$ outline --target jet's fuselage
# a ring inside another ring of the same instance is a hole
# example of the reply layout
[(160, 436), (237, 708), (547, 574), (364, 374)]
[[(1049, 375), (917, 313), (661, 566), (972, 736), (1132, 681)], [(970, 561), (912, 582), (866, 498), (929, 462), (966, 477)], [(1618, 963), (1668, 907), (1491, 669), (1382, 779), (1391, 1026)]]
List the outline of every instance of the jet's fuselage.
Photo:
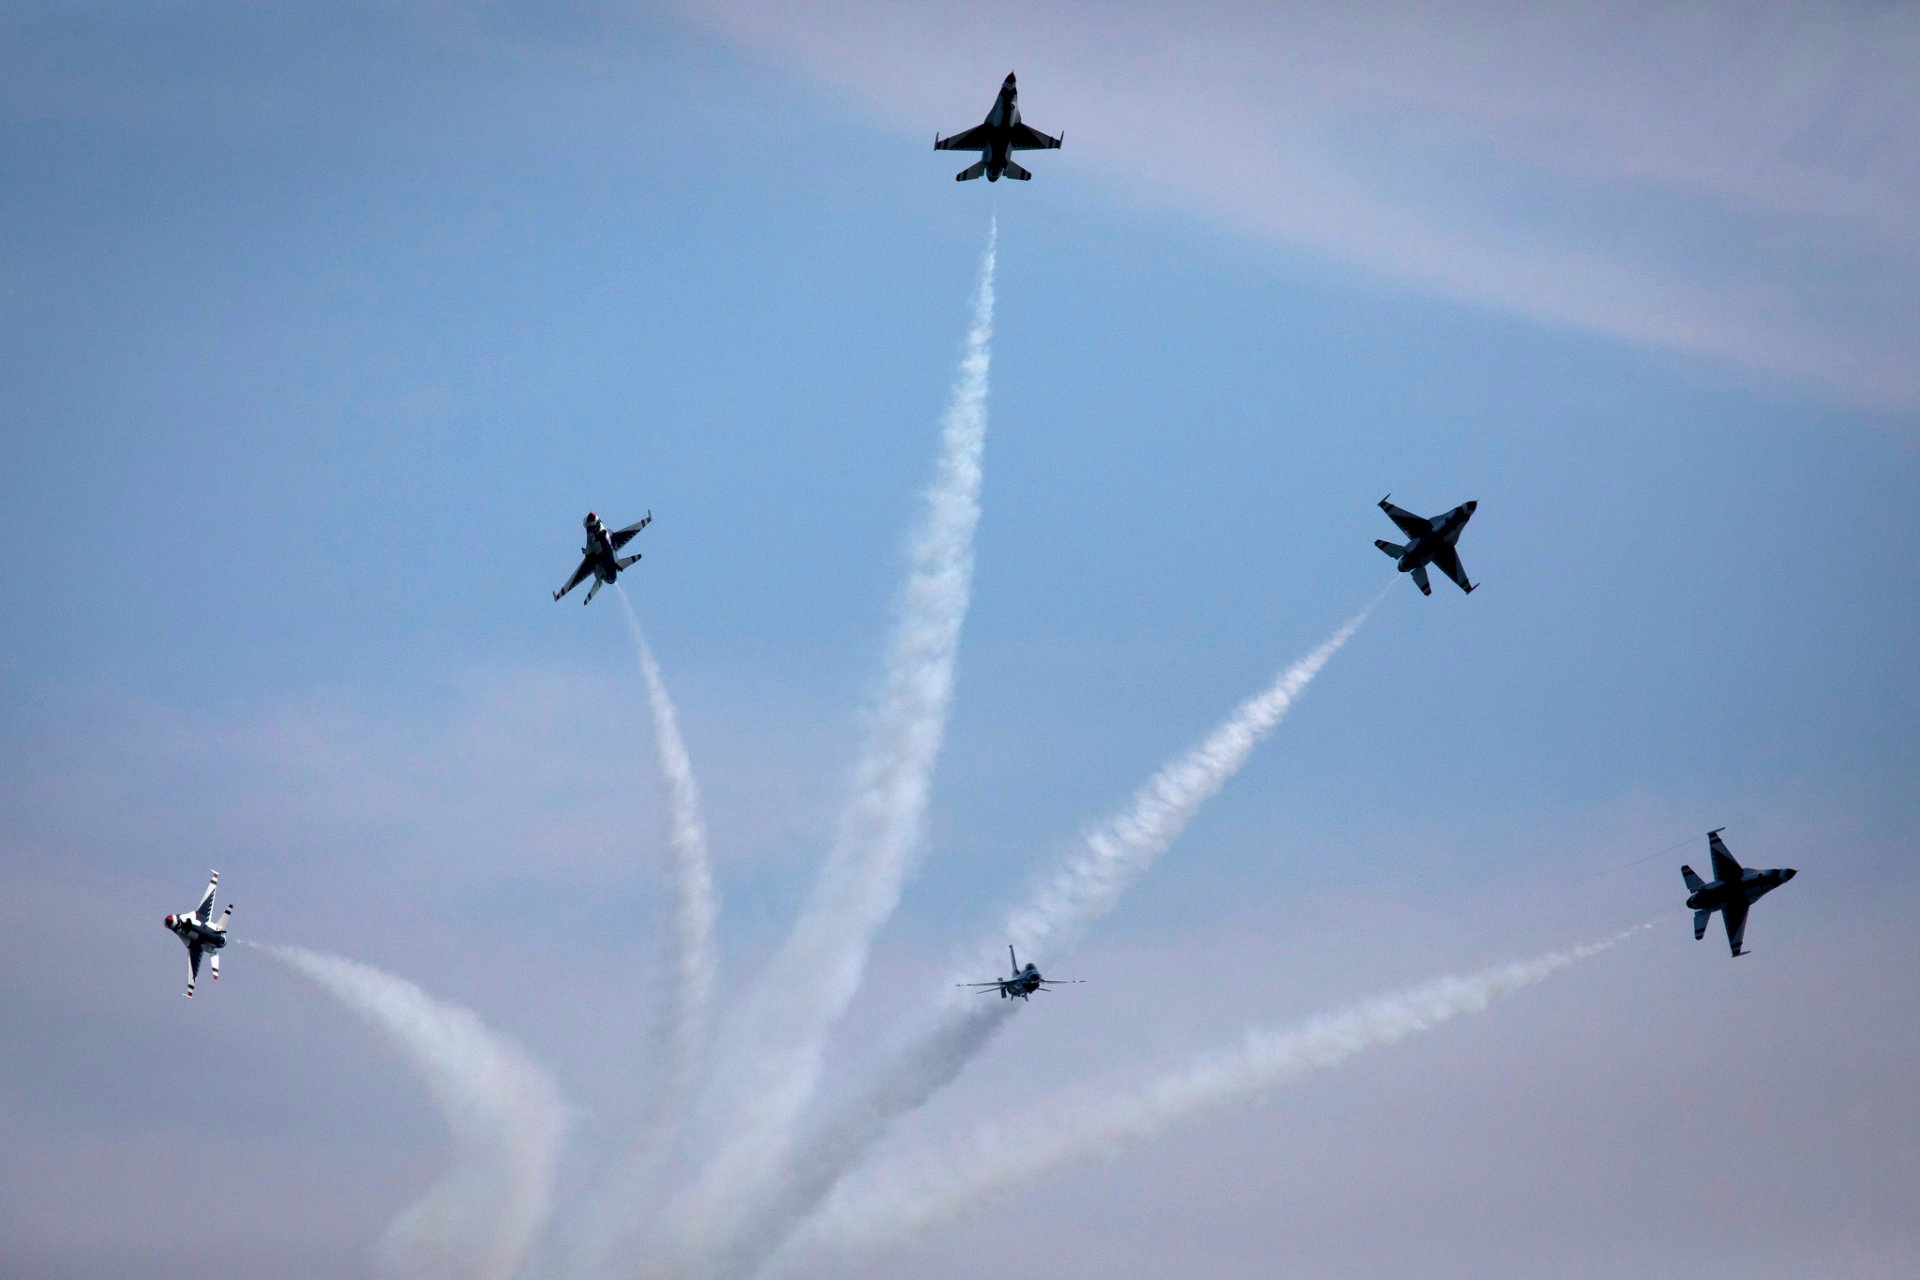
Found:
[(612, 584), (617, 578), (619, 571), (618, 561), (609, 531), (595, 513), (589, 513), (583, 522), (586, 533), (586, 544), (582, 549), (582, 554), (592, 562), (594, 575), (603, 583)]
[(1014, 75), (1010, 74), (1003, 84), (1002, 88), (984, 122), (991, 131), (988, 147), (982, 151), (987, 164), (986, 176), (990, 182), (997, 182), (1003, 176), (1011, 154), (1012, 130), (1020, 121), (1017, 97), (1017, 83)]
[(1794, 868), (1762, 870), (1747, 868), (1738, 881), (1718, 880), (1710, 882), (1690, 895), (1686, 903), (1689, 908), (1699, 911), (1711, 911), (1723, 909), (1730, 902), (1741, 898), (1750, 904), (1797, 875)]
[(226, 932), (201, 921), (191, 914), (167, 916), (164, 922), (167, 928), (178, 936), (185, 946), (198, 945), (207, 950), (218, 950), (226, 945)]
[(1431, 530), (1414, 538), (1407, 546), (1397, 562), (1398, 569), (1403, 573), (1431, 563), (1440, 550), (1455, 546), (1477, 507), (1477, 501), (1470, 501), (1443, 514), (1434, 521)]

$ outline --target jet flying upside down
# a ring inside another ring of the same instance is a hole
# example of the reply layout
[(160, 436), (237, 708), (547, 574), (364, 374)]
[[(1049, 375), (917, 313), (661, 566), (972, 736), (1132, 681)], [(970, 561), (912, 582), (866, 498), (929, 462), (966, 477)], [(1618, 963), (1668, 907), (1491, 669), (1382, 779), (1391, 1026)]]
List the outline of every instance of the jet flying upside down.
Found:
[(640, 552), (623, 558), (616, 553), (652, 521), (651, 511), (641, 521), (621, 529), (610, 532), (595, 513), (589, 512), (583, 520), (586, 544), (582, 549), (582, 561), (561, 589), (552, 595), (556, 602), (591, 574), (595, 578), (582, 603), (590, 603), (601, 586), (615, 582), (619, 573), (642, 558)]
[(1063, 138), (1046, 135), (1021, 122), (1018, 104), (1016, 76), (1011, 72), (1005, 79), (994, 104), (983, 123), (950, 137), (936, 135), (935, 150), (980, 151), (982, 160), (957, 173), (956, 181), (967, 181), (984, 176), (992, 183), (1003, 176), (1022, 181), (1030, 179), (1031, 173), (1012, 160), (1010, 153), (1016, 151), (1060, 148)]
[(1703, 937), (1714, 911), (1721, 911), (1732, 956), (1737, 957), (1748, 953), (1743, 950), (1744, 929), (1750, 905), (1762, 896), (1795, 877), (1797, 873), (1793, 868), (1762, 870), (1744, 868), (1733, 858), (1716, 830), (1709, 833), (1710, 856), (1715, 877), (1712, 882), (1703, 882), (1690, 866), (1682, 865), (1682, 875), (1689, 892), (1686, 905), (1694, 910), (1694, 931), (1697, 942)]
[(1375, 547), (1396, 559), (1399, 572), (1409, 573), (1422, 595), (1432, 595), (1426, 567), (1436, 566), (1468, 594), (1479, 584), (1470, 583), (1455, 549), (1458, 539), (1477, 507), (1477, 501), (1470, 501), (1431, 519), (1421, 517), (1391, 504), (1389, 495), (1377, 504), (1410, 540), (1404, 545), (1376, 539)]
[(218, 872), (213, 871), (202, 899), (191, 913), (165, 916), (164, 921), (167, 928), (178, 936), (188, 950), (189, 978), (185, 993), (188, 998), (193, 997), (203, 954), (208, 956), (212, 977), (216, 980), (220, 977), (219, 952), (227, 944), (227, 922), (235, 906), (230, 901), (217, 923), (211, 919), (218, 883)]

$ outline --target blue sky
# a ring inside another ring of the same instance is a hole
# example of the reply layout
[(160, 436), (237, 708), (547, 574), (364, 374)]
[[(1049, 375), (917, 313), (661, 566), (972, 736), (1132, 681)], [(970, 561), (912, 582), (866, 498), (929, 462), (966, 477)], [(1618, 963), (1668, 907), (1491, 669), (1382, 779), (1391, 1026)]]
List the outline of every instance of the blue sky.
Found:
[[(0, 982), (0, 1247), (22, 1275), (131, 1275), (155, 1243), (198, 1236), (171, 1144), (219, 1126), (241, 1170), (224, 1193), (244, 1274), (360, 1274), (387, 1213), (433, 1174), (439, 1130), (400, 1072), (280, 974), (257, 973), (180, 1008), (177, 945), (152, 926), (219, 865), (256, 937), (326, 946), (405, 974), (531, 1043), (589, 1114), (586, 1149), (616, 1130), (646, 1044), (660, 802), (630, 649), (610, 603), (553, 605), (584, 512), (655, 518), (632, 590), (678, 698), (721, 856), (732, 991), (773, 946), (831, 827), (934, 447), (990, 215), (1001, 253), (978, 577), (925, 859), (841, 1051), (852, 1056), (1080, 830), (1388, 583), (1380, 495), (1425, 512), (1480, 500), (1461, 552), (1482, 592), (1396, 590), (1263, 750), (1072, 965), (1099, 982), (1020, 1027), (924, 1125), (958, 1127), (1017, 1070), (1054, 1086), (1463, 967), (1575, 943), (1679, 906), (1678, 853), (1573, 886), (1571, 879), (1722, 826), (1740, 856), (1809, 873), (1756, 912), (1740, 966), (1672, 920), (1633, 952), (1342, 1078), (1034, 1192), (1034, 1204), (882, 1266), (958, 1275), (957, 1255), (1070, 1274), (1256, 1274), (1277, 1255), (1305, 1274), (1668, 1274), (1734, 1275), (1773, 1248), (1780, 1274), (1903, 1275), (1914, 1263), (1915, 872), (1920, 399), (1910, 376), (1920, 244), (1887, 210), (1913, 194), (1914, 111), (1882, 60), (1916, 38), (1911, 16), (1766, 8), (1722, 61), (1688, 63), (1739, 7), (1693, 6), (1670, 44), (1700, 93), (1757, 65), (1798, 90), (1748, 107), (1781, 140), (1767, 147), (1658, 77), (1596, 10), (1568, 29), (1463, 17), (1458, 42), (1416, 57), (1425, 10), (1370, 37), (1312, 18), (1282, 52), (1267, 17), (1218, 7), (1175, 39), (1131, 6), (1091, 36), (1071, 5), (949, 42), (926, 20), (829, 5), (804, 22), (748, 3), (683, 10), (10, 6), (0, 11), (0, 592), (0, 888), (32, 958)], [(1030, 122), (1068, 135), (1027, 185), (957, 184), (926, 138), (971, 124), (1011, 66)], [(1729, 1149), (1757, 1164), (1739, 1250), (1682, 1229), (1742, 1198), (1700, 1178)], [(1584, 31), (1612, 78), (1447, 77), (1535, 50), (1544, 65)], [(1406, 1190), (1413, 1225), (1343, 1255), (1336, 1240), (1379, 1211), (1368, 1174)], [(1596, 1244), (1592, 1205), (1646, 1213), (1646, 1254)], [(1278, 1159), (1285, 1213), (1220, 1210)], [(1515, 1183), (1535, 1188), (1526, 1247), (1491, 1247)], [(1221, 978), (1170, 1004), (1165, 971), (1182, 956)], [(1129, 1202), (1165, 1209), (1150, 1249), (1131, 1236)], [(1416, 1245), (1420, 1222), (1485, 1225)], [(1462, 1185), (1412, 1184), (1429, 1161)]]

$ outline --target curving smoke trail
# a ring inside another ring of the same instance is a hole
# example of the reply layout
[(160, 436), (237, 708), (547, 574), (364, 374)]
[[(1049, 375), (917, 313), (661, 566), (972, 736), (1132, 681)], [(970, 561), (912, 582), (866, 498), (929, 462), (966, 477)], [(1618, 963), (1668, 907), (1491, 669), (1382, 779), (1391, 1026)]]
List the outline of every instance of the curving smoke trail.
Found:
[(667, 786), (674, 957), (673, 961), (670, 1066), (662, 1097), (663, 1124), (670, 1125), (700, 1077), (705, 1051), (717, 963), (712, 939), (719, 910), (697, 781), (659, 667), (628, 596), (615, 586), (636, 650), (637, 660), (647, 691), (658, 758)]
[(691, 1257), (680, 1263), (684, 1270), (712, 1266), (698, 1259), (726, 1249), (747, 1206), (775, 1180), (791, 1146), (794, 1125), (820, 1079), (826, 1038), (859, 987), (874, 934), (894, 910), (922, 839), (930, 779), (947, 721), (960, 633), (970, 601), (985, 429), (998, 226), (994, 226), (984, 253), (965, 350), (943, 422), (942, 455), (925, 512), (911, 542), (911, 567), (887, 656), (885, 678), (833, 844), (793, 933), (769, 968), (780, 988), (764, 987), (748, 1016), (754, 1056), (717, 1152), (691, 1196), (673, 1215)]
[(1025, 1109), (1019, 1130), (985, 1130), (964, 1150), (905, 1169), (881, 1169), (839, 1192), (807, 1231), (807, 1246), (841, 1255), (883, 1252), (906, 1244), (927, 1230), (978, 1212), (1009, 1191), (1070, 1166), (1098, 1161), (1150, 1139), (1189, 1116), (1235, 1103), (1251, 1102), (1272, 1088), (1337, 1065), (1368, 1049), (1391, 1045), (1461, 1015), (1481, 1012), (1496, 1000), (1541, 982), (1556, 972), (1605, 951), (1652, 925), (1642, 924), (1602, 941), (1461, 977), (1451, 976), (1311, 1020), (1288, 1032), (1251, 1031), (1239, 1048), (1202, 1056), (1187, 1066), (1071, 1110), (1042, 1106)]
[[(1136, 792), (1128, 806), (1088, 833), (1082, 850), (1037, 888), (1030, 902), (1010, 914), (1005, 935), (1028, 957), (1057, 959), (1172, 845), (1201, 806), (1233, 776), (1284, 717), (1294, 701), (1385, 598), (1384, 591), (1315, 650), (1283, 670), (1266, 689), (1242, 702), (1206, 739), (1163, 768)], [(900, 1117), (910, 1113), (951, 1082), (1003, 1026), (1013, 1006), (999, 1000), (971, 1001), (948, 999), (905, 1042), (859, 1096), (811, 1133), (798, 1151), (777, 1198), (738, 1231), (728, 1275), (747, 1275), (772, 1254)]]
[(512, 1280), (544, 1229), (551, 1209), (555, 1165), (565, 1130), (566, 1110), (551, 1079), (516, 1046), (500, 1038), (467, 1009), (435, 1000), (409, 982), (344, 958), (287, 946), (261, 945), (258, 949), (306, 979), (375, 1028), (421, 1077), (455, 1140), (454, 1163), (442, 1180), (391, 1225), (380, 1249), (380, 1271), (399, 1280)]

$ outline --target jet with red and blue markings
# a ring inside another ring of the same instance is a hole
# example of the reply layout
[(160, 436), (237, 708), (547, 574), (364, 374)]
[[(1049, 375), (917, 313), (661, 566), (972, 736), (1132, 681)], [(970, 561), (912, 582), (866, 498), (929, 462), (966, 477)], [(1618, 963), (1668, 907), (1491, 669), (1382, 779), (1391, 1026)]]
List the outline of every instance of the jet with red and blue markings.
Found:
[(188, 998), (193, 997), (203, 955), (208, 958), (213, 979), (219, 979), (219, 952), (227, 943), (227, 925), (234, 907), (230, 901), (217, 922), (211, 918), (219, 879), (217, 870), (210, 873), (210, 880), (202, 899), (192, 912), (177, 915), (169, 914), (164, 919), (165, 926), (178, 937), (188, 949), (189, 979), (185, 993)]
[(1793, 868), (1761, 870), (1743, 868), (1732, 856), (1721, 838), (1720, 829), (1709, 833), (1709, 851), (1715, 879), (1704, 883), (1689, 865), (1680, 869), (1689, 894), (1685, 904), (1694, 910), (1694, 930), (1696, 941), (1702, 939), (1714, 911), (1721, 911), (1732, 957), (1748, 954), (1743, 948), (1744, 929), (1751, 904), (1767, 893), (1794, 878), (1797, 873)]
[(1477, 507), (1477, 501), (1470, 501), (1433, 518), (1420, 517), (1391, 503), (1389, 494), (1377, 504), (1410, 540), (1404, 544), (1391, 543), (1383, 539), (1376, 540), (1376, 547), (1396, 560), (1399, 571), (1410, 575), (1423, 595), (1432, 595), (1427, 571), (1429, 564), (1438, 568), (1469, 594), (1479, 585), (1469, 582), (1456, 550), (1458, 539)]
[(601, 586), (615, 582), (620, 572), (640, 560), (641, 554), (622, 557), (616, 553), (652, 521), (651, 511), (639, 522), (618, 530), (609, 531), (596, 513), (590, 511), (584, 518), (585, 544), (581, 549), (582, 561), (561, 589), (552, 594), (556, 603), (590, 575), (595, 578), (582, 603), (590, 603)]
[(981, 160), (956, 174), (956, 181), (968, 181), (984, 176), (992, 183), (1003, 177), (1024, 181), (1032, 178), (1030, 172), (1011, 159), (1011, 152), (1018, 151), (1060, 148), (1063, 138), (1046, 135), (1023, 123), (1020, 117), (1016, 76), (1010, 72), (1003, 83), (995, 102), (982, 124), (945, 138), (937, 134), (934, 148), (940, 150), (980, 151)]

